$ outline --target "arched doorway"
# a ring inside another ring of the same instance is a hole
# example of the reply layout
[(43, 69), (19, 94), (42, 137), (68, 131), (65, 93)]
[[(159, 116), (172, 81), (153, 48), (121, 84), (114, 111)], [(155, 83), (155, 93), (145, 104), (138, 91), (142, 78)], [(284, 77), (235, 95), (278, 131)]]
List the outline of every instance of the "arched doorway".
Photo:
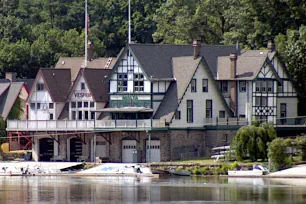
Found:
[(160, 162), (160, 142), (159, 138), (151, 138), (151, 139), (150, 143), (148, 139), (146, 142), (146, 161), (149, 162)]
[(71, 162), (77, 162), (77, 160), (81, 155), (82, 157), (82, 142), (79, 138), (75, 137), (71, 137), (73, 138), (68, 139), (67, 146), (68, 144), (67, 150), (68, 156), (68, 160)]
[(134, 158), (133, 152), (136, 150), (136, 140), (129, 138), (131, 137), (127, 137), (122, 139), (122, 162), (125, 163), (131, 163), (136, 162)]
[(54, 143), (53, 139), (49, 138), (43, 138), (39, 139), (39, 161), (50, 161), (54, 154)]

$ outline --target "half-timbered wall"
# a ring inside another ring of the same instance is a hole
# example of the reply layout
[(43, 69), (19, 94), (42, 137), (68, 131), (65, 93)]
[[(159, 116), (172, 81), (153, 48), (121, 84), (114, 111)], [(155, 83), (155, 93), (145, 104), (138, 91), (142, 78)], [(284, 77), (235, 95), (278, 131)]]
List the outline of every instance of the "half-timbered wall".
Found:
[(151, 91), (151, 83), (147, 78), (143, 72), (142, 68), (139, 66), (136, 60), (129, 51), (123, 56), (123, 57), (119, 63), (117, 70), (115, 71), (111, 77), (110, 84), (110, 93), (150, 93)]
[(30, 99), (28, 100), (29, 112), (29, 120), (48, 120), (52, 119), (55, 120), (56, 118), (55, 113), (56, 105), (52, 100), (48, 91), (45, 83), (42, 77), (40, 75), (37, 81), (33, 86), (32, 91), (30, 94)]

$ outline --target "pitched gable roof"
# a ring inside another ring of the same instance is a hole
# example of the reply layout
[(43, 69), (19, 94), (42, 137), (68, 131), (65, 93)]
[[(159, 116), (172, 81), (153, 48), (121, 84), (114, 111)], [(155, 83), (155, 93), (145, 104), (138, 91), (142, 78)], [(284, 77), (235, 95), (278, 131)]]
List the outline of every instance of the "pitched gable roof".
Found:
[(159, 107), (154, 116), (154, 118), (164, 118), (168, 122), (171, 120), (178, 106), (190, 82), (190, 81), (194, 74), (201, 60), (201, 58), (193, 59), (195, 58), (188, 56), (190, 57), (176, 57), (172, 59), (173, 69), (173, 74), (176, 82), (172, 82), (169, 87)]
[[(235, 80), (253, 80), (256, 78), (262, 67), (265, 63), (271, 57), (275, 54), (264, 50), (251, 50), (249, 51), (243, 51), (237, 58), (237, 71), (236, 69), (237, 74)], [(227, 80), (231, 79), (230, 72), (230, 67), (231, 65), (230, 58), (229, 56), (223, 57), (218, 57), (217, 65), (218, 78), (216, 79), (221, 80)]]
[[(57, 69), (65, 69), (69, 68), (71, 71), (71, 75), (72, 81), (74, 81), (81, 67), (84, 62), (84, 57), (60, 57), (55, 67)], [(117, 58), (97, 58), (90, 61), (88, 61), (88, 67), (86, 68), (102, 69), (106, 69), (104, 68), (111, 69), (116, 62)]]
[(71, 74), (69, 69), (51, 69), (43, 68), (38, 72), (40, 72), (45, 82), (45, 83), (50, 95), (54, 102), (65, 102), (70, 90), (71, 82)]
[[(167, 122), (171, 122), (175, 113), (175, 112), (183, 98), (194, 75), (200, 64), (203, 63), (208, 72), (209, 77), (212, 79), (216, 87), (218, 87), (214, 80), (213, 74), (211, 72), (204, 58), (200, 57), (196, 59), (192, 56), (187, 57), (176, 57), (172, 59), (173, 69), (173, 73), (176, 81), (171, 83), (159, 107), (154, 116), (157, 119), (161, 118), (166, 119)], [(217, 93), (225, 108), (228, 114), (233, 114), (232, 113), (220, 91)]]
[[(193, 56), (193, 45), (172, 45), (166, 44), (162, 45), (158, 44), (130, 44), (129, 46), (132, 52), (136, 57), (140, 65), (144, 70), (147, 76), (159, 79), (166, 78), (172, 78), (173, 74), (172, 71), (171, 58), (176, 57)], [(235, 45), (228, 46), (218, 45), (201, 45), (201, 54), (205, 59), (215, 78), (217, 74), (217, 56), (228, 56), (230, 53), (237, 52)]]
[(83, 75), (85, 79), (89, 89), (90, 90), (92, 95), (96, 102), (108, 102), (108, 95), (109, 87), (109, 83), (105, 83), (104, 80), (111, 70), (109, 69), (84, 69), (83, 71)]
[[(0, 113), (4, 119), (5, 120), (6, 120), (16, 100), (19, 95), (21, 90), (24, 85), (24, 83), (22, 82), (11, 82), (13, 83), (9, 83), (9, 87), (1, 94), (0, 99)], [(3, 84), (0, 84), (0, 88), (2, 85)], [(6, 86), (7, 84), (3, 85)]]

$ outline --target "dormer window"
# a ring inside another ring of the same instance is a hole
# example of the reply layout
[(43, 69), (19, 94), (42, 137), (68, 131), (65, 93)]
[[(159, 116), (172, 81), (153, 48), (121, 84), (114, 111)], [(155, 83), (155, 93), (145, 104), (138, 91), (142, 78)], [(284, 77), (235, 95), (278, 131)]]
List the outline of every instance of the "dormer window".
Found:
[(36, 88), (37, 86), (37, 91), (43, 91), (44, 89), (44, 84), (42, 83), (37, 83)]
[(85, 83), (83, 81), (81, 84), (81, 90), (85, 90)]

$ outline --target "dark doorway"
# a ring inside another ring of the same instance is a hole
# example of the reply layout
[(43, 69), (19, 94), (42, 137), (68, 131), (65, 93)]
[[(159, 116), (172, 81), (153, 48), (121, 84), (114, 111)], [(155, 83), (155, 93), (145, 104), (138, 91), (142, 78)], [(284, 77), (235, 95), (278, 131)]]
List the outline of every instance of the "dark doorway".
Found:
[(50, 161), (54, 154), (54, 143), (53, 139), (49, 138), (43, 138), (39, 140), (39, 161)]
[(72, 162), (76, 162), (79, 157), (82, 156), (82, 143), (80, 139), (76, 138), (72, 138), (71, 140), (70, 138), (70, 161)]

